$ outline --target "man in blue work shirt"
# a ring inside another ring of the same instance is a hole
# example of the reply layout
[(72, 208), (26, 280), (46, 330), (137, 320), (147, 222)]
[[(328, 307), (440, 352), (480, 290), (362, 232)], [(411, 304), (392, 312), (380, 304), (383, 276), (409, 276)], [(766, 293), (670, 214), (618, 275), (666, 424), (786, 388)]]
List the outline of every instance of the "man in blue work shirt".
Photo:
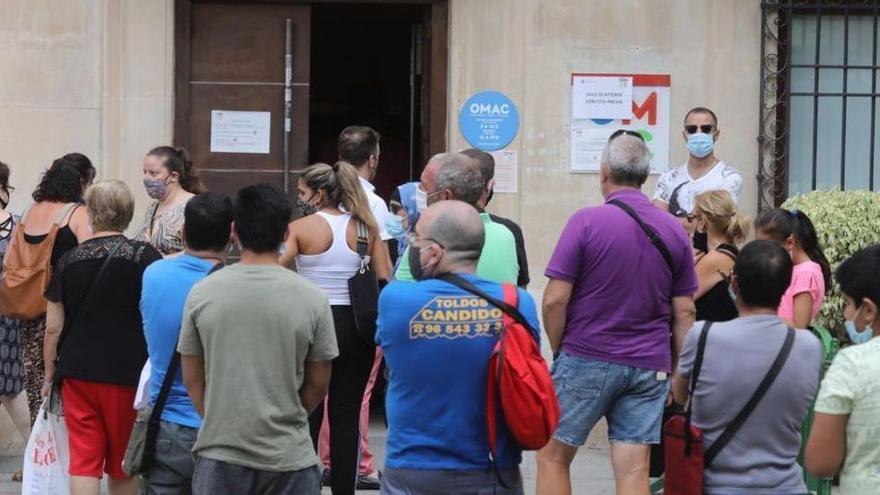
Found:
[[(463, 289), (437, 278), (446, 274), (458, 275), (492, 297), (502, 300), (502, 285), (475, 275), (485, 237), (484, 223), (475, 207), (460, 201), (446, 199), (424, 210), (410, 237), (412, 271), (417, 282), (392, 282), (381, 292), (376, 340), (383, 350), (390, 373), (386, 402), (388, 424), (387, 455), (381, 491), (384, 495), (409, 494), (483, 493), (484, 489), (499, 495), (516, 495), (524, 493), (520, 474), (521, 450), (505, 425), (500, 420), (495, 464), (497, 471), (490, 465), (486, 412), (486, 383), (489, 360), (502, 326), (502, 311), (485, 300)], [(530, 324), (537, 342), (538, 319), (534, 301), (524, 290), (518, 289), (518, 308)]]

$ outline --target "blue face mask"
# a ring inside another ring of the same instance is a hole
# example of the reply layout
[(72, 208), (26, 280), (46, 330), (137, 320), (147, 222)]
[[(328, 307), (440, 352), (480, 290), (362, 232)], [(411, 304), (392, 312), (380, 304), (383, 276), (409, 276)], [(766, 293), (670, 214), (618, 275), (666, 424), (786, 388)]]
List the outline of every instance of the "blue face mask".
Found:
[(703, 158), (711, 154), (714, 149), (714, 140), (711, 135), (704, 133), (695, 133), (688, 136), (687, 145), (688, 150), (691, 155), (698, 158)]
[(395, 214), (392, 214), (387, 217), (385, 224), (385, 228), (388, 234), (395, 238), (395, 239), (399, 240), (405, 235), (406, 231), (404, 227), (402, 218)]
[(869, 322), (867, 326), (862, 329), (858, 329), (855, 323), (855, 319), (858, 315), (861, 309), (861, 307), (854, 316), (852, 320), (846, 320), (845, 325), (849, 338), (853, 344), (862, 344), (868, 342), (873, 336), (873, 330)]

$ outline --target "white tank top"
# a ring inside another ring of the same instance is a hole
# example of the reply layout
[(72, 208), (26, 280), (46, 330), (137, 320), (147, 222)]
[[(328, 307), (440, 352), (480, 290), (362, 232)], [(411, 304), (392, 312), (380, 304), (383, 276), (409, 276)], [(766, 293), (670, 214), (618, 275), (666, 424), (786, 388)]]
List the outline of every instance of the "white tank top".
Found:
[[(330, 248), (321, 254), (313, 255), (297, 255), (296, 264), (298, 273), (314, 283), (328, 295), (329, 304), (347, 306), (351, 304), (348, 281), (356, 273), (360, 266), (360, 258), (357, 253), (350, 248), (347, 242), (347, 227), (352, 217), (347, 212), (336, 216), (317, 211), (317, 214), (329, 224), (332, 235), (332, 242)], [(364, 260), (369, 262), (369, 256)]]

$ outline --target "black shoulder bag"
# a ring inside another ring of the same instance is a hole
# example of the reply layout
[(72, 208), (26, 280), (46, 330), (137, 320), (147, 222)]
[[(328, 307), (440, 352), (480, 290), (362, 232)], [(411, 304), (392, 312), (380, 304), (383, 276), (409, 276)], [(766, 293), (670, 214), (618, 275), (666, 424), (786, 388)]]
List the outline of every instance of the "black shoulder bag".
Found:
[(55, 375), (52, 380), (52, 384), (46, 402), (46, 410), (58, 416), (63, 416), (63, 405), (61, 397), (61, 381), (58, 375), (58, 367), (62, 346), (78, 316), (82, 313), (90, 299), (95, 282), (104, 274), (111, 260), (120, 247), (129, 240), (123, 239), (116, 244), (109, 252), (96, 275), (89, 283), (85, 290), (85, 294), (80, 303), (73, 311), (70, 318), (65, 318), (65, 323), (56, 346)]
[(643, 222), (636, 212), (628, 205), (619, 200), (613, 199), (607, 202), (622, 210), (635, 220), (645, 233), (649, 239), (659, 252), (674, 275), (675, 272), (673, 260), (671, 253), (662, 239), (653, 228)]
[(360, 258), (360, 265), (355, 275), (348, 279), (348, 285), (356, 329), (360, 336), (370, 342), (374, 342), (378, 312), (378, 306), (379, 288), (376, 276), (366, 258), (369, 246), (369, 235), (366, 225), (356, 219), (357, 239), (357, 253)]

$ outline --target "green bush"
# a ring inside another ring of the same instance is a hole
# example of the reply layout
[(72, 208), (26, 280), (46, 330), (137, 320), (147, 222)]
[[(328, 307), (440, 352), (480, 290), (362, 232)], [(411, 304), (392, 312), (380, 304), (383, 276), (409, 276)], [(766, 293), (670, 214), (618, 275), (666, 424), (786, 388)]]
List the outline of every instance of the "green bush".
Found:
[[(784, 203), (783, 207), (790, 210), (797, 209), (806, 213), (814, 223), (820, 243), (834, 271), (841, 262), (859, 250), (867, 246), (880, 243), (880, 193), (865, 191), (816, 191), (791, 198)], [(827, 296), (820, 314), (815, 322), (829, 329), (839, 336), (846, 336), (843, 326), (843, 311), (845, 304), (839, 286), (834, 282), (831, 292)]]

